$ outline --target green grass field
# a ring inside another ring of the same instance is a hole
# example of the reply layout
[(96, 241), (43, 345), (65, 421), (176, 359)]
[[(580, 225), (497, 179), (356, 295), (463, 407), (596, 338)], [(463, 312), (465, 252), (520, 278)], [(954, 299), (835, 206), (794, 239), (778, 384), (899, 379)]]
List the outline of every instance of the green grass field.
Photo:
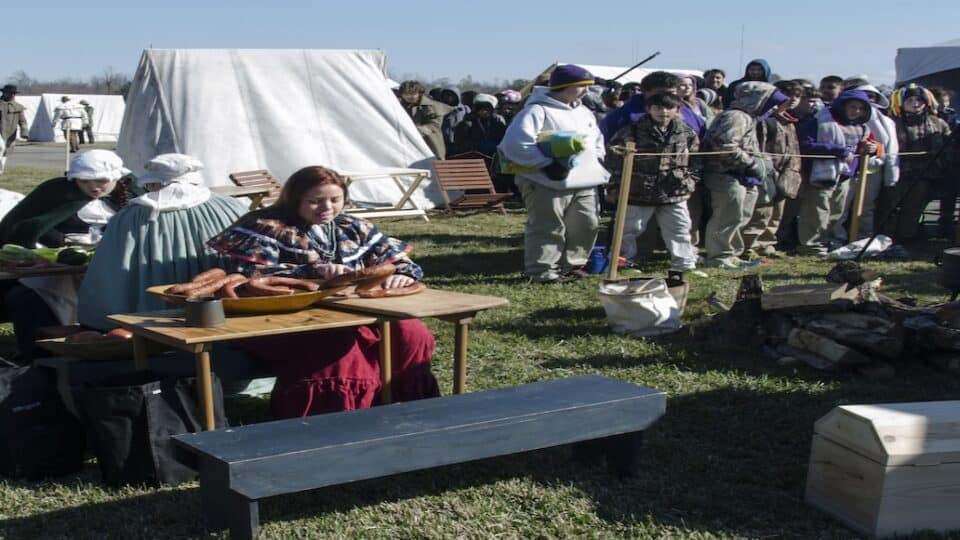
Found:
[[(634, 339), (611, 334), (597, 296), (598, 276), (567, 285), (530, 285), (521, 274), (523, 213), (515, 209), (506, 217), (493, 213), (452, 216), (432, 212), (430, 223), (412, 219), (377, 222), (384, 231), (410, 241), (432, 287), (507, 297), (511, 305), (481, 314), (471, 327), (467, 388), (479, 390), (595, 372), (668, 392), (667, 414), (646, 433), (642, 476), (624, 482), (608, 476), (602, 463), (582, 465), (568, 460), (568, 451), (562, 448), (419, 472), (267, 500), (261, 507), (261, 538), (852, 538), (856, 534), (802, 502), (813, 422), (839, 404), (946, 399), (957, 398), (958, 379), (905, 354), (892, 381), (872, 382), (847, 374), (828, 374), (803, 366), (782, 367), (754, 350), (738, 349), (735, 343), (724, 350), (709, 350), (692, 342), (686, 331), (656, 339)], [(91, 459), (82, 475), (41, 483), (0, 480), (0, 538), (173, 538), (224, 537), (203, 532), (196, 483), (161, 489), (134, 487), (114, 491), (100, 486), (96, 464)], [(921, 303), (943, 302), (947, 294), (937, 286), (932, 255), (948, 245), (931, 243), (912, 261), (868, 263), (884, 277), (884, 291), (894, 297), (911, 295)], [(734, 300), (738, 273), (710, 270), (708, 278), (692, 277), (686, 322), (712, 313), (704, 299), (712, 290), (728, 305)], [(820, 281), (832, 264), (809, 257), (773, 261), (759, 269), (767, 286)], [(453, 325), (428, 320), (438, 340), (433, 369), (446, 393), (452, 385)], [(230, 402), (227, 410), (234, 420), (265, 411), (263, 400), (252, 405)], [(669, 262), (661, 255), (633, 275), (664, 275)], [(32, 173), (14, 170), (11, 175), (37, 177)], [(0, 355), (12, 347), (6, 336)]]

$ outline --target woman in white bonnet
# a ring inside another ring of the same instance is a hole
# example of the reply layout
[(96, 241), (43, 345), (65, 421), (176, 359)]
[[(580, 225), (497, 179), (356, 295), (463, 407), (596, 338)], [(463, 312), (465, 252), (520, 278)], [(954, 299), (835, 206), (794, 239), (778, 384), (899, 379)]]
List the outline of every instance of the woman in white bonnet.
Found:
[(150, 286), (188, 281), (197, 274), (219, 264), (220, 257), (204, 245), (207, 241), (249, 210), (241, 201), (211, 192), (204, 184), (203, 162), (189, 155), (171, 153), (158, 155), (145, 165), (146, 172), (136, 181), (149, 192), (130, 201), (129, 205), (114, 216), (88, 268), (80, 290), (79, 319), (81, 325), (104, 331), (115, 327), (105, 317), (110, 314), (136, 312), (170, 308), (169, 304), (144, 292)]
[[(33, 248), (38, 246), (59, 247), (70, 244), (96, 244), (111, 217), (126, 204), (129, 198), (129, 173), (119, 156), (110, 151), (97, 149), (78, 154), (72, 159), (66, 176), (46, 181), (39, 185), (5, 215), (0, 224), (0, 243)], [(27, 361), (39, 353), (34, 344), (35, 330), (40, 326), (68, 325), (77, 323), (77, 290), (80, 278), (72, 276), (26, 278), (2, 286), (7, 317), (13, 322), (18, 346), (18, 361)]]

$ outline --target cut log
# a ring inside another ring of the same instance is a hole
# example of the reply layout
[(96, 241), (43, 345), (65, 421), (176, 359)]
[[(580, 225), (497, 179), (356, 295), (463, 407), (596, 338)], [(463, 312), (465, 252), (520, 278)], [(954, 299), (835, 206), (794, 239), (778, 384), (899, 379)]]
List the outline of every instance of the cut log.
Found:
[(960, 352), (960, 330), (940, 326), (932, 319), (925, 316), (915, 316), (904, 320), (903, 325), (906, 330), (915, 333), (914, 341), (922, 347), (926, 349), (942, 350), (956, 352)]
[(776, 351), (784, 356), (777, 362), (781, 365), (789, 365), (794, 362), (785, 359), (789, 359), (800, 360), (816, 369), (827, 371), (834, 371), (838, 368), (836, 364), (828, 360), (813, 353), (798, 349), (785, 344), (777, 346)]
[(792, 317), (786, 313), (782, 312), (773, 312), (764, 316), (761, 323), (765, 334), (768, 339), (778, 342), (783, 342), (787, 340), (790, 332), (796, 325)]
[(791, 310), (842, 311), (849, 309), (858, 301), (860, 294), (857, 288), (848, 289), (846, 285), (838, 285), (829, 284), (790, 285), (773, 288), (761, 296), (761, 307), (765, 311), (793, 309)]
[(831, 321), (845, 326), (863, 330), (867, 330), (887, 336), (899, 336), (899, 331), (897, 325), (891, 321), (880, 317), (860, 313), (848, 312), (843, 312), (839, 313), (827, 313), (820, 316), (821, 319)]
[(790, 334), (788, 341), (789, 346), (805, 351), (813, 353), (827, 360), (839, 368), (871, 362), (869, 358), (858, 352), (831, 339), (801, 328), (795, 328)]
[(868, 330), (859, 329), (842, 325), (830, 320), (820, 319), (811, 321), (803, 326), (808, 330), (829, 338), (839, 343), (870, 355), (892, 360), (897, 359), (903, 351), (902, 339), (888, 336)]

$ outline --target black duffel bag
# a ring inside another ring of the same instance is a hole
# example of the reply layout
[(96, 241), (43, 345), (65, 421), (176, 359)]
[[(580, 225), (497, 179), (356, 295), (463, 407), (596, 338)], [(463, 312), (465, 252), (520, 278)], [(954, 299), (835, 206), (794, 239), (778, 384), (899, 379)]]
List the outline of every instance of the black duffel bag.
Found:
[[(175, 459), (172, 435), (201, 431), (202, 426), (195, 378), (162, 376), (147, 370), (110, 377), (78, 391), (79, 408), (101, 470), (103, 481), (112, 486), (131, 484), (175, 484), (195, 478), (197, 472)], [(212, 380), (216, 428), (227, 427), (227, 421), (223, 411), (223, 394), (219, 379), (214, 375)]]
[(83, 431), (79, 422), (67, 411), (57, 391), (53, 373), (45, 367), (21, 366), (0, 359), (0, 473), (10, 477), (34, 480), (77, 472), (82, 468), (84, 445)]

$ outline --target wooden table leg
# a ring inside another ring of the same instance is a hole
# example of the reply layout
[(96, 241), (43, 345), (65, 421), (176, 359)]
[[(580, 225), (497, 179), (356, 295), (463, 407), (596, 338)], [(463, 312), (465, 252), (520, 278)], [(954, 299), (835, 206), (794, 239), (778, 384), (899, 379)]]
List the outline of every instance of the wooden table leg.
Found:
[(467, 349), (469, 324), (472, 320), (472, 318), (457, 320), (455, 323), (455, 344), (454, 367), (454, 382), (453, 389), (454, 393), (459, 394), (465, 393), (466, 388)]
[(136, 370), (145, 370), (148, 366), (148, 359), (146, 339), (141, 336), (135, 335), (132, 337), (134, 350), (134, 359)]
[(204, 420), (204, 430), (214, 430), (215, 428), (212, 380), (209, 349), (205, 348), (196, 353), (196, 371), (198, 386), (198, 392)]
[(382, 384), (381, 391), (381, 404), (389, 404), (392, 400), (391, 390), (392, 374), (391, 339), (391, 328), (389, 320), (381, 320), (378, 324), (381, 334), (381, 339), (379, 344), (381, 380)]

